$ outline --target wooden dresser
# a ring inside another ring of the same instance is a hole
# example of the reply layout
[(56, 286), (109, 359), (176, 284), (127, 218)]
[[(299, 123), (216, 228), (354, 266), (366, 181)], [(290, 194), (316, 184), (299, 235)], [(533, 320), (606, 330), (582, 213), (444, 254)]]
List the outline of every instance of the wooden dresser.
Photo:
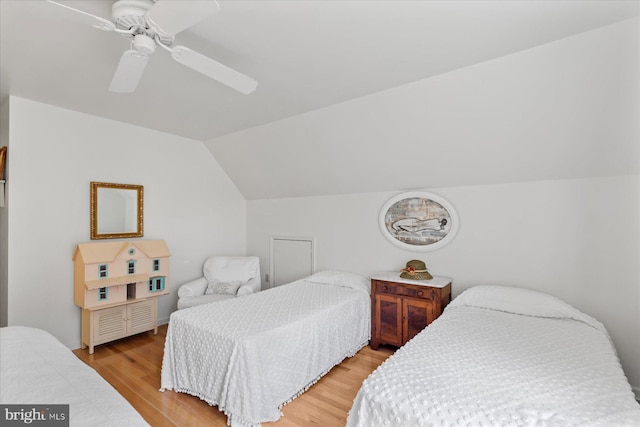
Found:
[(371, 338), (370, 347), (376, 351), (382, 343), (397, 346), (402, 346), (439, 316), (451, 300), (451, 287), (452, 279), (444, 277), (435, 277), (431, 280), (412, 280), (400, 278), (398, 272), (383, 272), (371, 276)]

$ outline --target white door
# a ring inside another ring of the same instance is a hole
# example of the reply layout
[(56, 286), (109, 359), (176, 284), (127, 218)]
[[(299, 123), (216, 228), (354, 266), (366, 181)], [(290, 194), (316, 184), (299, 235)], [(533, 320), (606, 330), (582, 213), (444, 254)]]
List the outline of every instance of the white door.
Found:
[(270, 254), (270, 287), (277, 286), (291, 282), (307, 276), (313, 274), (314, 270), (314, 243), (313, 238), (295, 237), (271, 237)]

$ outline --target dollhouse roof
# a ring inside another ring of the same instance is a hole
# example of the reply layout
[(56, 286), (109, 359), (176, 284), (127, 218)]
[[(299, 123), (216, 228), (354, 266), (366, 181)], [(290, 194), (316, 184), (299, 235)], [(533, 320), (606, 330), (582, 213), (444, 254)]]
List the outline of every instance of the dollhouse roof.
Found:
[(159, 258), (168, 257), (171, 255), (167, 246), (163, 240), (142, 240), (140, 241), (95, 242), (78, 244), (73, 257), (74, 262), (79, 255), (80, 255), (84, 264), (92, 264), (113, 262), (121, 253), (131, 246), (133, 246), (149, 258)]
[(159, 258), (172, 256), (164, 240), (141, 240), (133, 243), (133, 245), (141, 251), (150, 258)]

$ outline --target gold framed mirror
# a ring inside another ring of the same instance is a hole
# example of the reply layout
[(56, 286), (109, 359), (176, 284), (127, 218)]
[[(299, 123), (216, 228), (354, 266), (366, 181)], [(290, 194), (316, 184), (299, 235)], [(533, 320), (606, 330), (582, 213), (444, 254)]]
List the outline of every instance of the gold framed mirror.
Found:
[(139, 185), (121, 184), (98, 182), (90, 182), (90, 240), (105, 239), (143, 237), (143, 186)]

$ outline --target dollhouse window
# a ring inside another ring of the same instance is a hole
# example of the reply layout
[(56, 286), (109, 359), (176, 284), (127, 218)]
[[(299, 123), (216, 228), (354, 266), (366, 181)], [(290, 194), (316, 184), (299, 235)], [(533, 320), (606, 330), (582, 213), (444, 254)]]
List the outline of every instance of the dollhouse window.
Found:
[(148, 288), (150, 292), (156, 292), (161, 291), (165, 289), (165, 277), (157, 277), (155, 278), (150, 278), (148, 284)]
[(158, 259), (153, 259), (152, 262), (152, 271), (159, 271), (160, 269), (160, 260)]
[(128, 254), (131, 255), (135, 254), (135, 250), (134, 248), (130, 248), (128, 251)]
[(106, 300), (108, 297), (108, 288), (106, 287), (102, 287), (98, 289), (98, 300)]
[(108, 266), (107, 264), (103, 264), (98, 266), (98, 277), (100, 278), (104, 278), (108, 277)]
[(128, 274), (135, 274), (135, 268), (136, 264), (135, 260), (130, 260), (132, 261), (128, 261)]

